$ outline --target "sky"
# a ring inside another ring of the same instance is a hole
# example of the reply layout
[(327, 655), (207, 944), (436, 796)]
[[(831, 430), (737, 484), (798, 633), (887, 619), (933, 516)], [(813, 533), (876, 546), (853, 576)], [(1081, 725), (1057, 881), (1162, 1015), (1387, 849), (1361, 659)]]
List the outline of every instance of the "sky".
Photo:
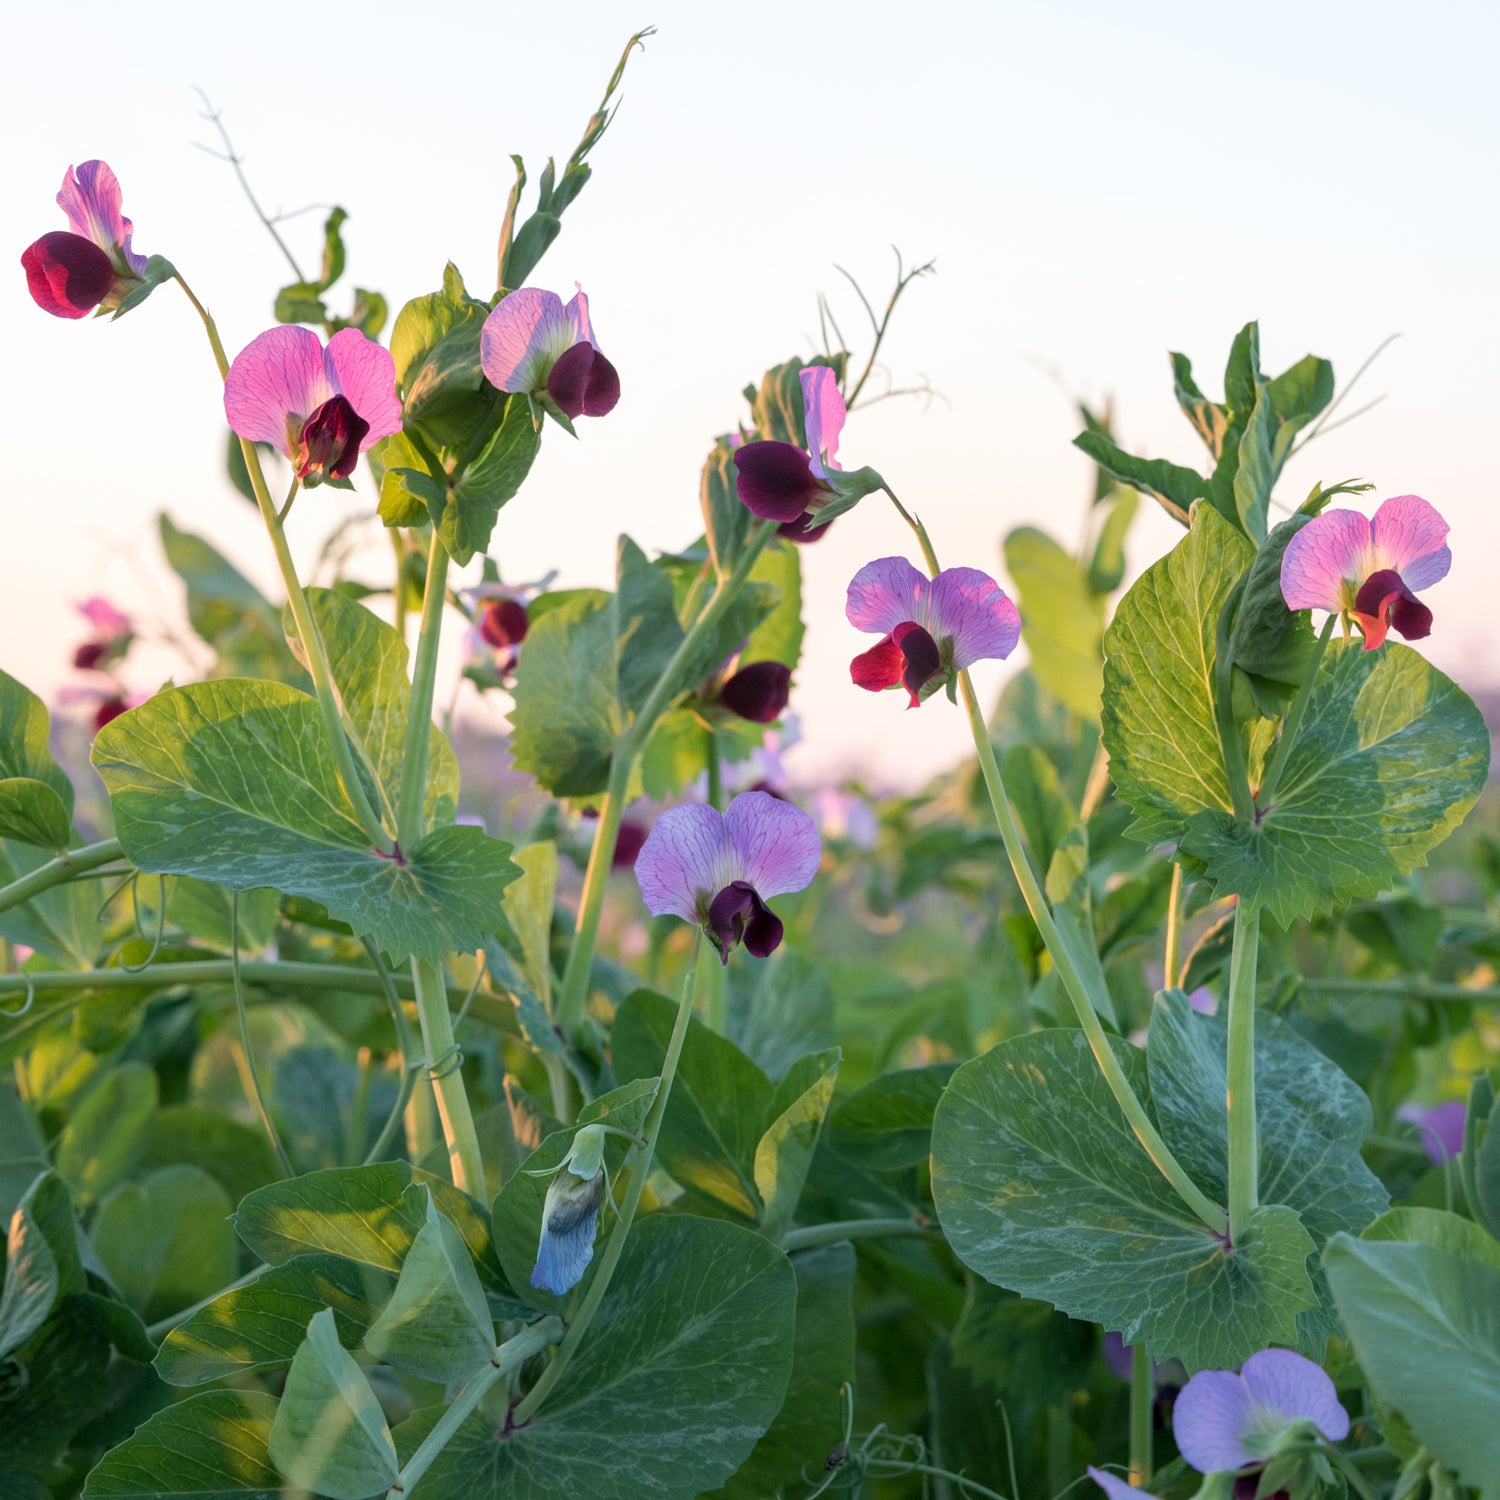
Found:
[[(1500, 535), (1493, 448), (1500, 299), (1495, 272), (1500, 14), (1492, 5), (1267, 0), (1252, 12), (1182, 3), (927, 4), (580, 0), (566, 7), (452, 1), (427, 31), (410, 5), (263, 4), (234, 13), (163, 0), (138, 19), (90, 0), (67, 7), (76, 48), (60, 63), (51, 12), (30, 6), (8, 26), (11, 56), (48, 61), (12, 69), (0, 105), (0, 227), (14, 254), (63, 221), (52, 200), (68, 164), (102, 156), (119, 174), (138, 250), (169, 256), (215, 313), (231, 354), (264, 328), (287, 269), (213, 145), (195, 85), (219, 108), (256, 191), (301, 260), (316, 265), (323, 206), (347, 208), (348, 279), (402, 301), (434, 289), (449, 258), (487, 295), (514, 151), (532, 170), (571, 151), (628, 35), (648, 23), (659, 29), (629, 63), (620, 110), (535, 282), (588, 291), (600, 344), (622, 373), (621, 404), (573, 443), (555, 430), (492, 543), (507, 580), (607, 585), (618, 532), (672, 551), (699, 534), (698, 475), (712, 439), (744, 416), (741, 387), (818, 340), (817, 293), (826, 291), (858, 357), (865, 348), (859, 307), (837, 266), (883, 297), (899, 252), (937, 269), (908, 290), (881, 357), (893, 385), (931, 384), (939, 399), (890, 399), (851, 415), (840, 456), (876, 467), (929, 527), (941, 560), (1001, 572), (1000, 538), (1018, 524), (1076, 536), (1090, 484), (1072, 398), (1113, 399), (1118, 437), (1130, 451), (1201, 466), (1202, 448), (1173, 402), (1166, 351), (1182, 349), (1213, 396), (1235, 330), (1258, 317), (1268, 374), (1314, 351), (1346, 380), (1381, 340), (1399, 333), (1347, 404), (1383, 403), (1294, 456), (1276, 493), (1293, 504), (1318, 480), (1371, 479), (1371, 497), (1422, 493), (1452, 522), (1453, 572), (1427, 596), (1437, 622), (1424, 651), (1467, 688), (1500, 678), (1489, 600)], [(0, 665), (49, 698), (68, 680), (80, 599), (101, 592), (141, 617), (156, 641), (130, 658), (140, 688), (192, 669), (166, 638), (182, 629), (181, 592), (158, 555), (155, 514), (206, 535), (270, 592), (277, 574), (259, 519), (223, 480), (221, 393), (200, 325), (173, 288), (118, 322), (60, 322), (33, 306), (16, 262), (0, 286), (11, 533), (0, 557)], [(938, 699), (913, 712), (848, 684), (848, 660), (869, 643), (843, 619), (844, 588), (863, 561), (913, 548), (895, 514), (870, 500), (804, 557), (807, 641), (792, 700), (805, 738), (788, 762), (800, 779), (855, 772), (882, 786), (908, 787), (965, 755), (962, 713)], [(318, 491), (298, 502), (289, 530), (306, 575), (336, 522), (376, 503), (365, 476), (355, 496)], [(1149, 506), (1129, 548), (1136, 572), (1173, 544), (1177, 528)], [(976, 669), (980, 693), (992, 697), (1024, 657)], [(377, 579), (390, 556), (375, 526), (357, 572)], [(486, 712), (465, 689), (459, 712)]]

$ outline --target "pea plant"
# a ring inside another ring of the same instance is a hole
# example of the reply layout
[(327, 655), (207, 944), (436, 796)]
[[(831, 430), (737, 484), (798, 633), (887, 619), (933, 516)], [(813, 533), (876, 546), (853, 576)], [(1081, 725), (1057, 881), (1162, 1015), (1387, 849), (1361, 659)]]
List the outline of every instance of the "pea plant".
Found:
[[(32, 300), (59, 320), (138, 314), (156, 292), (188, 298), (222, 386), (231, 476), (260, 518), (285, 598), (270, 599), (206, 538), (161, 521), (194, 644), (180, 677), (145, 694), (130, 662), (144, 626), (93, 597), (60, 721), (17, 679), (0, 673), (0, 1191), (8, 1230), (0, 1311), (0, 1495), (540, 1499), (1048, 1495), (1500, 1500), (1500, 1028), (1500, 840), (1492, 804), (1436, 856), (1485, 793), (1491, 739), (1479, 709), (1421, 654), (1452, 554), (1439, 506), (1352, 480), (1281, 496), (1282, 469), (1344, 400), (1325, 358), (1266, 375), (1254, 322), (1233, 337), (1219, 400), (1172, 354), (1173, 394), (1207, 453), (1201, 471), (1126, 451), (1107, 414), (1081, 409), (1095, 480), (1076, 549), (1030, 526), (1003, 539), (1011, 596), (973, 554), (940, 561), (921, 516), (943, 505), (878, 472), (871, 379), (897, 302), (931, 266), (904, 266), (856, 350), (823, 304), (824, 349), (774, 366), (726, 407), (679, 550), (654, 556), (622, 534), (612, 589), (504, 577), (499, 557), (544, 439), (584, 441), (631, 388), (631, 364), (554, 250), (641, 34), (631, 39), (575, 151), (530, 179), (518, 157), (491, 279), (454, 267), (397, 311), (367, 287), (343, 297), (345, 210), (329, 214), (316, 276), (268, 220), (294, 271), (264, 332), (226, 338), (182, 269), (136, 250), (121, 185), (102, 159), (68, 168), (57, 202), (66, 218), (21, 255)], [(782, 761), (803, 634), (802, 549), (887, 505), (910, 527), (908, 554), (870, 558), (847, 584), (848, 692), (888, 692), (892, 736), (952, 724), (955, 768), (916, 794), (794, 785)], [(293, 557), (328, 487), (375, 495), (390, 575), (356, 578), (346, 537), (329, 538), (314, 587)], [(465, 741), (437, 667), (444, 628), (465, 631), (461, 690), (506, 702), (511, 783)], [(1132, 520), (1154, 501), (1182, 534), (1121, 593)], [(969, 669), (1026, 645), (1028, 665), (986, 706)]]

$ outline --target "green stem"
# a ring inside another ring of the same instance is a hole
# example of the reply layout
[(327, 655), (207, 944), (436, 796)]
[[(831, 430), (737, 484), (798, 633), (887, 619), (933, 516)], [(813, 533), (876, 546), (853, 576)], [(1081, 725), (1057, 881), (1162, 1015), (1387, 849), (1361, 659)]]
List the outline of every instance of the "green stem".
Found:
[(534, 1414), (573, 1357), (606, 1294), (624, 1248), (648, 1176), (694, 1006), (697, 974), (702, 947), (702, 929), (697, 927), (673, 1031), (662, 1066), (660, 1083), (641, 1133), (645, 1146), (631, 1148), (626, 1158), (630, 1179), (616, 1226), (609, 1239), (604, 1255), (558, 1353), (514, 1412), (514, 1421), (518, 1426)]
[(146, 1334), (153, 1340), (159, 1340), (167, 1333), (220, 1298), (255, 1282), (270, 1266), (258, 1263), (253, 1269), (207, 1297), (146, 1327)]
[(708, 802), (711, 807), (723, 811), (723, 778), (716, 731), (711, 726), (706, 732), (706, 754), (708, 785)]
[(855, 1240), (873, 1238), (935, 1238), (935, 1226), (925, 1225), (909, 1218), (863, 1218), (790, 1229), (782, 1236), (782, 1248), (787, 1253), (844, 1240)]
[(442, 618), (446, 600), (446, 584), (449, 556), (434, 528), (431, 536), (420, 628), (408, 714), (398, 812), (398, 844), (407, 851), (415, 848), (423, 836), (428, 753), (432, 730), (432, 710)]
[(574, 1037), (582, 1024), (604, 899), (631, 775), (648, 738), (668, 704), (688, 685), (677, 681), (682, 665), (695, 655), (703, 638), (714, 628), (746, 580), (763, 550), (777, 536), (774, 523), (757, 522), (735, 567), (718, 585), (701, 615), (686, 632), (679, 647), (631, 725), (616, 745), (581, 895), (573, 943), (570, 947), (554, 1019), (567, 1038)]
[(1500, 1004), (1500, 986), (1471, 986), (1460, 982), (1427, 980), (1415, 977), (1395, 979), (1359, 979), (1306, 977), (1302, 982), (1307, 988), (1322, 993), (1364, 995), (1385, 995), (1393, 998), (1427, 1002), (1458, 1002), (1490, 1006)]
[(368, 1165), (382, 1159), (400, 1125), (412, 1095), (421, 1066), (412, 1035), (393, 976), (385, 964), (377, 944), (368, 937), (363, 942), (382, 987), (392, 1017), (402, 1063), (402, 1076), (397, 1097), (377, 1138), (365, 1156), (363, 1164)]
[(24, 876), (0, 888), (0, 913), (52, 887), (61, 884), (123, 856), (123, 849), (118, 839), (111, 838), (77, 848), (62, 854)]
[(297, 1174), (277, 1131), (266, 1104), (255, 1062), (238, 953), (238, 892), (231, 897), (231, 958), (232, 986), (249, 1087), (246, 1091), (286, 1176), (290, 1178)]
[(1324, 1453), (1331, 1458), (1351, 1487), (1362, 1500), (1377, 1500), (1376, 1492), (1355, 1463), (1340, 1451), (1335, 1445), (1328, 1444), (1323, 1447)]
[(412, 958), (412, 973), (428, 1068), (449, 1153), (451, 1175), (456, 1186), (481, 1202), (488, 1202), (479, 1143), (461, 1069), (462, 1056), (455, 1043), (445, 981), (440, 965)]
[(532, 1356), (562, 1338), (562, 1323), (557, 1317), (547, 1317), (498, 1346), (488, 1366), (473, 1376), (402, 1468), (397, 1480), (386, 1491), (386, 1500), (399, 1500), (410, 1493), (489, 1390), (498, 1382), (511, 1374)]
[(1277, 787), (1291, 748), (1295, 742), (1337, 617), (1329, 614), (1317, 642), (1302, 682), (1284, 719), (1281, 733), (1270, 761), (1264, 772), (1256, 800), (1261, 814), (1269, 809), (1272, 797)]
[(1129, 1425), (1130, 1480), (1133, 1486), (1144, 1487), (1150, 1480), (1153, 1464), (1153, 1430), (1154, 1386), (1150, 1358), (1145, 1345), (1138, 1343), (1132, 1347)]
[(1231, 1244), (1238, 1244), (1249, 1227), (1258, 1205), (1258, 1139), (1255, 1092), (1254, 1032), (1255, 1026), (1255, 990), (1260, 910), (1242, 897), (1236, 905), (1228, 1000), (1227, 1076), (1229, 1225)]
[(1182, 866), (1174, 861), (1169, 893), (1164, 954), (1164, 988), (1174, 987), (1178, 982), (1180, 949)]

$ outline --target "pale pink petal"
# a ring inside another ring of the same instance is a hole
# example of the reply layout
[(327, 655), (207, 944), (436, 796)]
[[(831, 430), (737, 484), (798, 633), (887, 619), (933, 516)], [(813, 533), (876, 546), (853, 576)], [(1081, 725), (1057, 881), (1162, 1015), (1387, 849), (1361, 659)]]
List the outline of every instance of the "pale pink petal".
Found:
[(812, 471), (819, 478), (826, 477), (825, 466), (838, 471), (842, 467), (836, 460), (840, 436), (846, 417), (846, 406), (838, 387), (836, 373), (829, 366), (814, 366), (801, 370), (800, 377), (804, 401), (805, 428)]
[(1376, 511), (1371, 526), (1374, 555), (1374, 569), (1391, 568), (1400, 573), (1408, 588), (1414, 591), (1430, 586), (1446, 576), (1451, 565), (1451, 554), (1446, 542), (1449, 525), (1431, 504), (1416, 495), (1404, 495), (1387, 499)]
[(359, 416), (369, 424), (369, 431), (361, 442), (361, 452), (381, 439), (400, 431), (402, 426), (402, 407), (395, 390), (395, 374), (392, 356), (387, 349), (368, 338), (358, 329), (348, 328), (333, 334), (326, 351), (325, 366), (335, 390), (348, 399)]
[(1006, 659), (1020, 639), (1021, 623), (1017, 606), (991, 577), (974, 568), (944, 569), (930, 585), (931, 633), (940, 639), (945, 636), (953, 639), (953, 666), (960, 671), (979, 659)]
[(132, 222), (122, 215), (122, 192), (116, 176), (105, 162), (95, 159), (69, 168), (57, 197), (73, 231), (107, 252), (121, 251), (128, 267), (138, 275), (144, 272), (148, 258), (133, 253), (131, 249)]
[(95, 596), (76, 606), (78, 612), (86, 618), (94, 629), (96, 638), (103, 640), (115, 640), (131, 632), (131, 619), (101, 597)]
[(1349, 1415), (1338, 1400), (1333, 1381), (1319, 1365), (1301, 1355), (1286, 1349), (1268, 1349), (1251, 1356), (1242, 1367), (1240, 1378), (1259, 1408), (1257, 1430), (1270, 1433), (1303, 1418), (1313, 1421), (1326, 1439), (1337, 1442), (1347, 1436), (1350, 1425)]
[(897, 625), (909, 621), (926, 624), (931, 584), (906, 558), (897, 556), (874, 560), (859, 570), (848, 587), (846, 615), (851, 624), (863, 632), (888, 635)]
[(1244, 1435), (1255, 1428), (1252, 1394), (1239, 1376), (1223, 1369), (1196, 1373), (1178, 1395), (1173, 1412), (1173, 1432), (1183, 1458), (1200, 1473), (1236, 1469), (1257, 1459), (1244, 1445)]
[(538, 288), (523, 287), (507, 295), (486, 319), (481, 335), (481, 363), (485, 376), (498, 389), (509, 392), (528, 392), (544, 390), (548, 372), (562, 354), (576, 342), (568, 313), (557, 294)]
[(1139, 1488), (1133, 1487), (1125, 1479), (1090, 1465), (1087, 1470), (1088, 1475), (1104, 1490), (1108, 1500), (1158, 1500), (1155, 1496)]
[(1344, 580), (1352, 580), (1356, 587), (1371, 570), (1368, 565), (1371, 533), (1369, 520), (1358, 512), (1343, 509), (1326, 512), (1301, 528), (1286, 546), (1281, 571), (1281, 589), (1288, 608), (1295, 610), (1310, 608), (1339, 611), (1346, 607)]
[(796, 805), (764, 792), (750, 791), (733, 798), (724, 816), (724, 826), (739, 861), (743, 877), (763, 900), (779, 894), (804, 890), (816, 874), (821, 858), (821, 841), (811, 817)]
[(723, 816), (707, 804), (689, 803), (669, 809), (658, 818), (635, 860), (635, 874), (646, 906), (653, 915), (673, 914), (692, 922), (698, 922), (700, 900), (704, 905), (736, 875), (730, 868), (732, 858)]
[(324, 353), (320, 339), (309, 329), (293, 326), (277, 326), (259, 335), (236, 356), (225, 382), (224, 407), (230, 427), (242, 438), (272, 443), (287, 457), (293, 457), (293, 437), (289, 435), (288, 420), (299, 437), (303, 420), (336, 393), (325, 372)]
[(572, 331), (572, 343), (588, 341), (596, 351), (600, 347), (591, 325), (589, 306), (587, 296), (583, 292), (580, 283), (575, 282), (576, 294), (565, 306), (564, 311)]

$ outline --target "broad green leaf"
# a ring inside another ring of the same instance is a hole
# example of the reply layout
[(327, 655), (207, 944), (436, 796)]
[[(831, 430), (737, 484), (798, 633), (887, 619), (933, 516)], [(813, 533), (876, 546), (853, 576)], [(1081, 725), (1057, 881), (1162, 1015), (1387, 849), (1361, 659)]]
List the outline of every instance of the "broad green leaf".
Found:
[(773, 958), (760, 964), (735, 966), (729, 971), (726, 1034), (773, 1082), (779, 1082), (802, 1056), (835, 1045), (832, 988), (827, 977), (800, 952), (784, 945)]
[(957, 1064), (943, 1063), (885, 1073), (840, 1102), (829, 1116), (826, 1139), (830, 1147), (841, 1156), (871, 1172), (898, 1171), (921, 1165), (929, 1157), (934, 1111)]
[[(1359, 1155), (1374, 1120), (1364, 1091), (1286, 1023), (1263, 1009), (1256, 1017), (1255, 1056), (1260, 1201), (1294, 1208), (1319, 1250), (1335, 1232), (1358, 1233), (1388, 1206), (1389, 1195)], [(1198, 1014), (1179, 990), (1159, 995), (1152, 1013), (1148, 1049), (1151, 1094), (1164, 1138), (1181, 1163), (1206, 1192), (1223, 1202), (1227, 1194), (1226, 1019)], [(1311, 1358), (1322, 1360), (1326, 1339), (1339, 1333), (1321, 1269), (1315, 1265), (1311, 1274), (1322, 1308), (1300, 1315), (1301, 1347)]]
[(157, 1074), (143, 1063), (124, 1063), (108, 1072), (79, 1105), (59, 1139), (54, 1159), (58, 1171), (76, 1197), (91, 1204), (127, 1175), (144, 1154), (159, 1096)]
[[(0, 935), (13, 942), (25, 944), (58, 966), (71, 969), (92, 968), (102, 957), (106, 935), (99, 913), (100, 896), (96, 881), (70, 881), (43, 891), (26, 902), (0, 912)], [(7, 884), (51, 861), (52, 852), (8, 840), (0, 846), (0, 884)], [(43, 1026), (48, 997), (39, 997), (26, 1017), (9, 1023), (0, 1032), (0, 1059), (7, 1063), (21, 1050), (15, 1043), (33, 1027)]]
[(777, 661), (795, 669), (799, 662), (805, 629), (802, 618), (801, 551), (797, 545), (784, 539), (774, 539), (761, 554), (750, 573), (750, 581), (771, 585), (777, 590), (775, 607), (750, 634), (740, 659), (743, 665), (759, 661)]
[[(616, 565), (617, 590), (612, 602), (615, 649), (614, 677), (621, 721), (628, 723), (663, 677), (683, 639), (677, 616), (671, 580), (663, 570), (652, 565), (638, 546), (628, 536), (619, 537)], [(694, 685), (687, 680), (682, 687)]]
[(1124, 576), (1126, 561), (1124, 546), (1126, 536), (1138, 510), (1140, 493), (1132, 488), (1118, 492), (1098, 533), (1088, 570), (1087, 580), (1090, 591), (1097, 595), (1110, 595), (1118, 588)]
[(1230, 592), (1254, 556), (1247, 541), (1209, 506), (1198, 506), (1187, 536), (1138, 579), (1122, 600), (1105, 637), (1103, 737), (1116, 790), (1136, 815), (1129, 835), (1149, 844), (1179, 837), (1193, 814), (1209, 808), (1228, 812), (1232, 807), (1215, 713), (1214, 668), (1216, 627)]
[(80, 1254), (79, 1235), (67, 1189), (56, 1172), (46, 1171), (35, 1179), (17, 1206), (16, 1213), (25, 1215), (30, 1226), (38, 1232), (45, 1243), (53, 1263), (58, 1295), (62, 1297), (85, 1292), (88, 1286)]
[(47, 1152), (32, 1115), (22, 1102), (13, 1079), (0, 1079), (0, 1225), (9, 1224), (11, 1216), (38, 1177), (49, 1169)]
[(365, 1348), (385, 1362), (424, 1379), (441, 1382), (464, 1381), (492, 1360), (496, 1341), (493, 1321), (468, 1248), (452, 1223), (438, 1211), (429, 1196), (427, 1218), (405, 1256), (396, 1289), (388, 1304), (364, 1335)]
[(1427, 853), (1461, 822), (1485, 786), (1491, 741), (1481, 713), (1457, 686), (1411, 648), (1392, 642), (1368, 653), (1356, 642), (1331, 642), (1271, 804), (1259, 811), (1255, 824), (1240, 824), (1223, 808), (1206, 808), (1191, 815), (1180, 845), (1203, 863), (1218, 895), (1235, 894), (1264, 905), (1281, 925), (1381, 891), (1426, 862)]
[(1084, 719), (1093, 719), (1099, 711), (1104, 601), (1091, 590), (1086, 572), (1051, 536), (1033, 527), (1020, 527), (1006, 535), (1004, 546), (1005, 565), (1017, 589), (1024, 641), (1030, 653), (1033, 670), (1046, 689)]
[[(229, 952), (237, 937), (242, 956), (264, 950), (274, 935), (281, 893), (268, 888), (236, 894), (210, 882), (178, 876), (167, 883), (167, 922), (200, 943)], [(135, 898), (143, 929), (151, 932), (157, 919), (159, 890), (156, 882), (141, 882)], [(237, 914), (237, 934), (233, 915)]]
[(137, 1181), (118, 1188), (102, 1202), (91, 1232), (96, 1251), (125, 1300), (148, 1321), (173, 1313), (218, 1291), (234, 1279), (236, 1258), (229, 1199), (217, 1182), (195, 1166), (179, 1165), (162, 1168)]
[(480, 333), (489, 308), (468, 295), (458, 271), (450, 261), (444, 270), (443, 290), (408, 301), (397, 315), (392, 331), (390, 346), (407, 422), (416, 422), (439, 444), (464, 443), (490, 403), (484, 393), (484, 380), (480, 364)]
[(1265, 540), (1270, 497), (1278, 469), (1272, 454), (1273, 430), (1276, 420), (1267, 386), (1257, 369), (1255, 376), (1255, 401), (1239, 441), (1237, 465), (1233, 481), (1234, 499), (1241, 527), (1257, 546)]
[[(50, 717), (43, 702), (15, 678), (0, 671), (0, 778), (39, 782), (53, 793), (62, 809), (64, 832), (61, 847), (67, 846), (75, 793), (66, 774), (53, 758), (49, 748)], [(17, 836), (0, 826), (0, 837), (11, 838)]]
[(281, 1500), (285, 1492), (282, 1478), (272, 1464), (266, 1447), (277, 1407), (276, 1399), (259, 1391), (222, 1390), (197, 1395), (153, 1414), (126, 1439), (108, 1452), (88, 1475), (82, 1494), (84, 1500), (121, 1500), (125, 1497), (155, 1497), (160, 1500)]
[(514, 860), (523, 873), (506, 891), (505, 911), (519, 948), (521, 978), (546, 1013), (550, 1014), (553, 977), (550, 942), (559, 864), (556, 844), (550, 841), (528, 845), (515, 851)]
[(1179, 352), (1172, 352), (1170, 356), (1174, 377), (1174, 389), (1179, 405), (1215, 460), (1219, 458), (1227, 422), (1227, 414), (1224, 407), (1206, 398), (1194, 379), (1190, 360)]
[(1399, 1206), (1386, 1211), (1366, 1226), (1360, 1237), (1364, 1241), (1424, 1243), (1455, 1255), (1483, 1262), (1500, 1271), (1500, 1243), (1480, 1225), (1455, 1213), (1430, 1208)]
[(1495, 1084), (1490, 1072), (1481, 1071), (1474, 1077), (1466, 1106), (1463, 1147), (1458, 1162), (1465, 1199), (1473, 1217), (1500, 1239), (1500, 1145), (1486, 1153), (1486, 1190), (1481, 1196), (1477, 1166), (1481, 1145), (1492, 1135), (1489, 1128), (1496, 1098)]
[(541, 437), (524, 396), (512, 395), (505, 401), (503, 418), (477, 456), (463, 471), (457, 483), (446, 487), (440, 507), (429, 502), (428, 511), (446, 549), (460, 566), (468, 564), (476, 553), (487, 551), (500, 509), (518, 493), (540, 451)]
[(1312, 517), (1298, 514), (1277, 525), (1260, 548), (1250, 568), (1229, 637), (1230, 651), (1235, 666), (1249, 677), (1256, 708), (1268, 716), (1283, 714), (1289, 702), (1289, 690), (1299, 686), (1305, 677), (1315, 643), (1309, 612), (1288, 610), (1281, 588), (1281, 566), (1288, 542)]
[(764, 1232), (777, 1238), (794, 1216), (832, 1097), (840, 1059), (838, 1048), (799, 1060), (776, 1088), (769, 1107), (770, 1122), (754, 1151), (754, 1178), (756, 1189), (764, 1206), (760, 1221)]
[(8, 1231), (3, 1289), (0, 1293), (0, 1360), (25, 1343), (47, 1319), (59, 1295), (60, 1281), (57, 1261), (38, 1221), (24, 1204), (11, 1217)]
[(754, 518), (738, 497), (736, 485), (737, 471), (734, 461), (735, 450), (724, 437), (717, 442), (705, 461), (700, 482), (700, 501), (708, 546), (717, 572), (722, 576), (731, 571), (740, 554)]
[(272, 885), (326, 905), (330, 915), (375, 940), (394, 960), (413, 955), (436, 961), (442, 952), (476, 950), (496, 925), (502, 889), (515, 874), (506, 846), (474, 827), (441, 826), (397, 861), (372, 850), (341, 785), (315, 700), (280, 684), (229, 680), (164, 690), (142, 707), (106, 725), (94, 742), (93, 761), (110, 792), (118, 834), (132, 862), (147, 872), (191, 875), (242, 891)]
[(790, 1259), (797, 1285), (792, 1370), (781, 1409), (748, 1458), (723, 1488), (713, 1493), (725, 1500), (763, 1500), (800, 1481), (803, 1474), (817, 1474), (842, 1435), (841, 1387), (854, 1376), (855, 1330), (852, 1302), (856, 1265), (853, 1247), (846, 1241), (799, 1253)]
[(124, 1303), (91, 1291), (88, 1298), (102, 1319), (110, 1340), (115, 1349), (125, 1357), (142, 1365), (151, 1363), (156, 1353), (157, 1346), (139, 1315)]
[(146, 1169), (182, 1163), (199, 1167), (221, 1182), (233, 1203), (280, 1177), (280, 1167), (263, 1129), (244, 1124), (214, 1110), (190, 1104), (165, 1105), (155, 1112), (141, 1164)]
[(1339, 1234), (1325, 1249), (1325, 1265), (1337, 1306), (1366, 1379), (1381, 1401), (1398, 1410), (1427, 1449), (1468, 1483), (1492, 1491), (1500, 1472), (1500, 1426), (1493, 1418), (1500, 1409), (1500, 1269), (1430, 1244), (1361, 1241)]
[(266, 1445), (272, 1461), (293, 1483), (338, 1500), (361, 1500), (388, 1487), (399, 1475), (394, 1443), (377, 1399), (359, 1365), (339, 1342), (332, 1311), (326, 1308), (309, 1321), (306, 1339), (292, 1362)]
[(1052, 756), (1034, 744), (1017, 744), (1003, 751), (1001, 761), (1006, 790), (1036, 862), (1044, 871), (1049, 867), (1059, 844), (1078, 821), (1077, 812), (1064, 790)]
[[(746, 1459), (783, 1404), (792, 1367), (796, 1284), (787, 1259), (762, 1236), (734, 1225), (683, 1215), (654, 1214), (634, 1226), (612, 1284), (578, 1352), (531, 1422), (500, 1435), (495, 1419), (476, 1412), (458, 1430), (414, 1494), (481, 1500), (634, 1500), (648, 1494), (660, 1500), (686, 1500), (722, 1485)], [(434, 1407), (402, 1423), (395, 1434), (402, 1459), (408, 1457), (442, 1413)], [(671, 1411), (670, 1430), (641, 1414)]]
[(168, 1332), (153, 1361), (160, 1377), (173, 1386), (201, 1385), (227, 1376), (283, 1367), (290, 1363), (301, 1344), (309, 1319), (324, 1307), (332, 1309), (340, 1338), (346, 1348), (356, 1347), (394, 1289), (391, 1275), (330, 1254), (307, 1254), (263, 1271), (251, 1284), (225, 1293)]
[(1044, 1303), (1022, 1298), (995, 1287), (978, 1277), (970, 1277), (962, 1314), (951, 1333), (953, 1363), (1008, 1400), (1041, 1404), (1062, 1399), (1089, 1382), (1088, 1367), (1097, 1354), (1097, 1334), (1090, 1325), (1071, 1319)]
[(67, 850), (72, 836), (71, 819), (63, 800), (54, 789), (41, 781), (30, 777), (11, 777), (0, 780), (0, 837), (56, 852)]
[[(1056, 1030), (1015, 1037), (957, 1070), (933, 1120), (933, 1194), (949, 1244), (967, 1265), (996, 1284), (1123, 1333), (1128, 1343), (1145, 1342), (1157, 1358), (1180, 1358), (1192, 1369), (1235, 1365), (1262, 1347), (1296, 1342), (1298, 1313), (1315, 1305), (1316, 1295), (1305, 1266), (1314, 1244), (1292, 1208), (1263, 1207), (1232, 1254), (1187, 1211), (1138, 1143), (1115, 1103), (1081, 1032)], [(1138, 1099), (1149, 1101), (1145, 1059), (1127, 1043), (1109, 1041)]]
[(1159, 499), (1177, 519), (1184, 519), (1192, 503), (1206, 493), (1206, 481), (1196, 471), (1161, 460), (1140, 459), (1127, 454), (1110, 439), (1099, 433), (1086, 432), (1074, 439), (1074, 443), (1100, 467), (1120, 482)]

